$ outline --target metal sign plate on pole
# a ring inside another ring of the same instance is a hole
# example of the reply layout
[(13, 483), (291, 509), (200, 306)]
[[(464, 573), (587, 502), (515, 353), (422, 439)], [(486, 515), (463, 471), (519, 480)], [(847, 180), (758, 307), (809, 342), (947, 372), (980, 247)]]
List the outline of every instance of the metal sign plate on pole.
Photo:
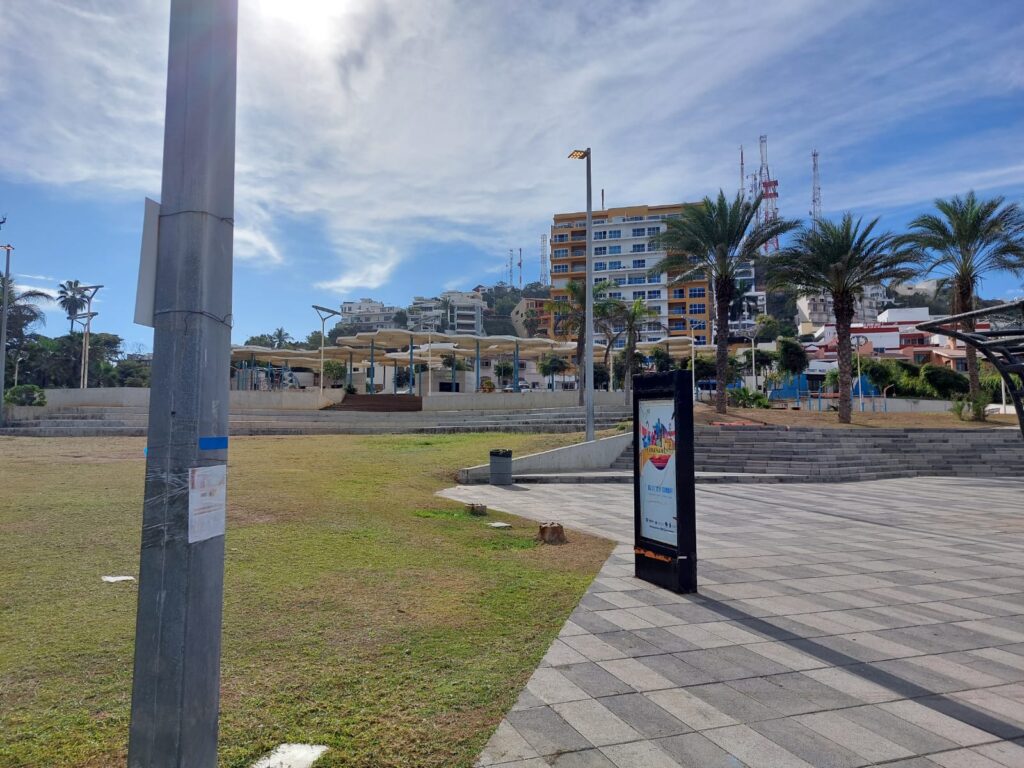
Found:
[(635, 574), (638, 578), (681, 593), (697, 591), (697, 570), (693, 428), (693, 379), (690, 371), (667, 372), (633, 377), (634, 525)]

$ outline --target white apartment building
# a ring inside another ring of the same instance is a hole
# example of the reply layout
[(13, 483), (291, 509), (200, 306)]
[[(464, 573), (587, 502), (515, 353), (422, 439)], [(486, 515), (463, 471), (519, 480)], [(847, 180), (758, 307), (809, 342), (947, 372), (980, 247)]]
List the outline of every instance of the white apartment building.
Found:
[(445, 291), (438, 298), (415, 297), (407, 310), (411, 328), (418, 331), (443, 330), (452, 333), (483, 335), (483, 314), (487, 304), (478, 291)]
[[(822, 326), (835, 323), (832, 298), (822, 294), (813, 296), (802, 296), (797, 299), (797, 315), (794, 321), (800, 334), (814, 333)], [(874, 322), (888, 298), (888, 290), (880, 284), (866, 287), (863, 298), (855, 304), (854, 322), (865, 324)]]
[(347, 301), (342, 303), (340, 307), (341, 315), (340, 321), (348, 326), (352, 326), (349, 332), (361, 332), (395, 328), (394, 314), (400, 309), (396, 306), (390, 306), (378, 301), (368, 298), (362, 298), (357, 301)]

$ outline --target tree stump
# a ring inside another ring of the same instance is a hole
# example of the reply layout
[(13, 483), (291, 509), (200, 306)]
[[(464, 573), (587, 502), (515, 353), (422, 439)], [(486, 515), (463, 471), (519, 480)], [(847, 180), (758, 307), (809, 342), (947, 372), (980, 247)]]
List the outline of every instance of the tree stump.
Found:
[(542, 543), (549, 544), (563, 544), (568, 542), (562, 525), (556, 522), (549, 522), (540, 525), (538, 538)]
[(475, 516), (487, 516), (487, 507), (483, 504), (472, 503), (467, 505), (467, 509), (470, 515)]

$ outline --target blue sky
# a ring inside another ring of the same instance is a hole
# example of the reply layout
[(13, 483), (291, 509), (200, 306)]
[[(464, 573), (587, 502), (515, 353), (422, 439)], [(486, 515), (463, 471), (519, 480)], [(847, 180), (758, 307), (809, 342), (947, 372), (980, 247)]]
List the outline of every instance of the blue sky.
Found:
[[(825, 215), (853, 210), (897, 230), (937, 198), (967, 191), (1024, 198), (1024, 12), (1018, 0), (901, 2), (782, 0), (775, 2), (515, 2), (415, 0), (241, 0), (234, 307), (235, 341), (282, 325), (298, 337), (318, 326), (310, 307), (368, 295), (404, 305), (413, 296), (493, 282), (500, 276), (509, 248), (523, 248), (525, 279), (539, 275), (539, 239), (554, 212), (584, 207), (583, 164), (565, 159), (574, 146), (593, 146), (595, 189), (605, 188), (608, 205), (688, 201), (738, 187), (738, 146), (745, 145), (749, 167), (756, 162), (758, 135), (766, 133), (783, 216), (806, 216), (810, 199), (810, 151), (819, 149)], [(103, 284), (95, 328), (122, 334), (131, 345), (151, 346), (151, 331), (131, 324), (144, 195), (159, 195), (169, 1), (140, 0), (7, 0), (0, 9), (0, 213), (9, 216), (0, 239), (16, 246), (14, 271), (22, 285), (52, 289), (64, 278)], [(1004, 298), (1024, 292), (1019, 280), (1003, 276), (984, 285), (983, 295)], [(67, 323), (56, 308), (48, 317), (48, 333), (61, 332)]]

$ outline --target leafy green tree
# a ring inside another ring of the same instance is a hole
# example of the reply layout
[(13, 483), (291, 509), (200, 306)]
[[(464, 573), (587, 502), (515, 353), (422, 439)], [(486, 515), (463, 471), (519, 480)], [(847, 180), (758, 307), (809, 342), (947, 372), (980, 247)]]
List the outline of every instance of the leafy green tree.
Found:
[(293, 338), (283, 327), (279, 327), (272, 332), (271, 337), (273, 342), (271, 346), (275, 349), (286, 349), (290, 347), (293, 340)]
[[(45, 312), (38, 304), (52, 301), (51, 297), (43, 291), (32, 289), (19, 291), (15, 282), (12, 277), (9, 285), (5, 284), (5, 279), (0, 275), (0, 290), (6, 290), (8, 295), (8, 319), (7, 354), (9, 355), (23, 347), (27, 336), (35, 325), (45, 325)], [(7, 366), (8, 374), (12, 373), (11, 366)]]
[(649, 357), (655, 372), (663, 373), (671, 371), (673, 366), (673, 360), (669, 352), (665, 349), (661, 347), (656, 347), (651, 350)]
[(553, 390), (553, 380), (555, 376), (564, 375), (570, 366), (565, 359), (557, 355), (551, 354), (547, 354), (538, 359), (538, 370), (541, 375), (548, 377), (551, 381)]
[(326, 347), (327, 343), (325, 338), (324, 338), (319, 330), (314, 330), (308, 334), (306, 339), (298, 344), (298, 347), (310, 350), (319, 350), (322, 338)]
[(69, 320), (69, 332), (74, 332), (74, 317), (87, 307), (87, 301), (81, 292), (81, 284), (79, 280), (69, 280), (62, 282), (58, 285), (57, 302), (66, 313)]
[[(919, 250), (925, 259), (924, 274), (939, 273), (952, 290), (952, 312), (956, 314), (973, 310), (976, 305), (977, 289), (986, 273), (1007, 272), (1019, 277), (1024, 274), (1024, 209), (1017, 203), (1005, 203), (1002, 196), (980, 201), (972, 189), (965, 197), (955, 196), (949, 200), (938, 199), (934, 203), (938, 213), (921, 215), (910, 223), (911, 232), (902, 239)], [(966, 355), (971, 396), (976, 397), (980, 390), (977, 354), (973, 347), (967, 346)], [(974, 320), (966, 320), (963, 327), (973, 331)]]
[(777, 341), (778, 363), (779, 371), (790, 376), (799, 376), (809, 367), (809, 361), (807, 353), (802, 344), (792, 338), (779, 337)]
[(394, 314), (392, 320), (398, 329), (404, 329), (408, 327), (408, 313), (403, 309), (399, 309)]
[(495, 362), (493, 367), (494, 373), (499, 379), (499, 380), (504, 387), (512, 376), (514, 371), (512, 362), (508, 360), (500, 360)]
[(244, 343), (245, 346), (258, 346), (262, 347), (273, 348), (274, 344), (274, 338), (272, 334), (259, 334), (254, 336), (248, 337)]
[(125, 359), (118, 362), (116, 368), (116, 372), (119, 386), (128, 387), (147, 387), (150, 385), (151, 367), (149, 363), (138, 360)]
[(631, 360), (628, 360), (625, 348), (615, 355), (612, 368), (613, 376), (613, 386), (625, 390), (627, 385), (627, 378), (632, 370), (642, 369), (644, 361), (643, 356), (634, 349)]
[(766, 314), (759, 314), (755, 320), (755, 341), (771, 341), (776, 339), (780, 334), (780, 322), (775, 318)]
[(712, 287), (716, 316), (716, 380), (717, 384), (716, 411), (725, 414), (727, 405), (726, 384), (728, 373), (728, 334), (729, 308), (737, 292), (736, 283), (737, 273), (741, 265), (755, 261), (765, 245), (798, 226), (799, 222), (782, 218), (758, 223), (756, 213), (761, 201), (761, 196), (749, 201), (740, 193), (730, 202), (721, 190), (716, 200), (707, 197), (699, 204), (685, 207), (680, 218), (666, 220), (666, 230), (654, 239), (655, 246), (667, 250), (669, 255), (650, 272), (679, 273), (673, 284), (695, 279), (701, 275), (706, 276)]
[[(643, 370), (643, 357), (637, 353), (637, 346), (642, 328), (660, 314), (656, 309), (647, 306), (643, 299), (636, 299), (630, 303), (616, 301), (610, 314), (619, 325), (623, 327), (622, 335), (625, 339), (625, 346), (623, 350), (623, 359), (625, 363), (624, 378), (624, 391), (626, 402), (630, 400), (632, 388), (632, 377), (635, 370)], [(633, 364), (639, 358), (639, 365)]]
[(872, 235), (878, 220), (874, 219), (863, 227), (860, 218), (855, 222), (851, 214), (846, 213), (838, 224), (822, 218), (817, 220), (813, 228), (802, 227), (789, 247), (783, 249), (768, 260), (769, 288), (776, 286), (794, 287), (803, 295), (826, 294), (832, 298), (836, 323), (838, 356), (839, 398), (838, 418), (841, 423), (850, 423), (852, 408), (852, 376), (851, 327), (856, 303), (867, 286), (909, 279), (916, 271), (913, 254), (900, 246), (899, 241), (890, 233)]
[(970, 386), (968, 378), (961, 374), (944, 366), (930, 364), (926, 364), (921, 367), (920, 377), (940, 398), (949, 399), (958, 394), (964, 394), (969, 392)]
[[(581, 372), (583, 367), (584, 349), (586, 342), (585, 306), (586, 288), (584, 282), (577, 280), (570, 280), (566, 286), (567, 294), (565, 301), (547, 301), (544, 310), (551, 313), (553, 318), (555, 336), (575, 337), (576, 345), (575, 363), (577, 372)], [(595, 320), (606, 311), (610, 300), (601, 297), (613, 284), (606, 280), (593, 286), (593, 304)], [(579, 394), (579, 404), (583, 405), (584, 389), (583, 376), (577, 375)]]
[(325, 382), (339, 383), (346, 380), (347, 374), (347, 365), (341, 361), (335, 360), (325, 360), (323, 368), (323, 377)]

